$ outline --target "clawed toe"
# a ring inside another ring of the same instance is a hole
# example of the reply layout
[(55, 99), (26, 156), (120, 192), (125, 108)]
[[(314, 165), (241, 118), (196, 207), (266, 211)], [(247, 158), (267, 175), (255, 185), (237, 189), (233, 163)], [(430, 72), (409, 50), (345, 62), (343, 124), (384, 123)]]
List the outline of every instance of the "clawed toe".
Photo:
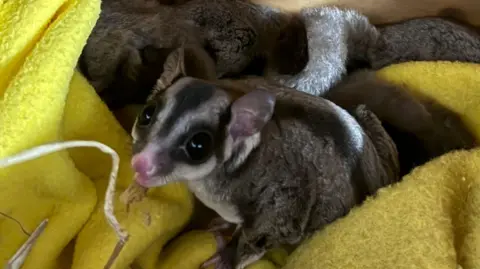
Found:
[[(219, 263), (221, 259), (220, 255), (217, 253), (206, 261), (200, 266), (200, 269), (206, 269), (211, 266)], [(216, 265), (215, 268), (216, 269)]]
[(226, 242), (222, 235), (221, 235), (217, 233), (216, 232), (215, 237), (217, 245), (217, 252), (200, 266), (200, 269), (206, 269), (213, 265), (215, 269), (233, 269), (230, 264), (222, 258), (223, 257), (219, 254), (225, 249), (226, 245)]
[(200, 266), (200, 269), (206, 269), (213, 265), (214, 265), (214, 269), (233, 269), (232, 265), (227, 261), (223, 259), (219, 253), (216, 254), (206, 261)]

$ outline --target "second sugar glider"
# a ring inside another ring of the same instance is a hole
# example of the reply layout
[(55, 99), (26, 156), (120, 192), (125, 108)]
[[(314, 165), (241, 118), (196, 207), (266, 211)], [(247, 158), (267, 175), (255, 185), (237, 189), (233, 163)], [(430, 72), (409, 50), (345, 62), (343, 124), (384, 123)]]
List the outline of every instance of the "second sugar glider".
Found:
[(363, 104), (377, 116), (386, 130), (395, 142), (398, 150), (402, 177), (414, 168), (423, 164), (436, 157), (454, 150), (474, 148), (477, 144), (476, 138), (456, 112), (445, 107), (431, 98), (419, 95), (413, 96), (409, 90), (399, 85), (384, 80), (371, 70), (359, 70), (346, 77), (326, 94), (324, 98), (328, 99), (347, 110)]
[[(346, 71), (347, 61), (364, 60), (368, 46), (377, 36), (376, 28), (370, 24), (367, 18), (356, 11), (331, 7), (312, 7), (306, 8), (297, 13), (286, 12), (266, 6), (258, 5), (242, 0), (195, 0), (183, 1), (179, 4), (165, 5), (159, 4), (155, 1), (108, 1), (102, 1), (102, 12), (90, 36), (79, 60), (80, 69), (111, 109), (116, 109), (130, 103), (141, 103), (155, 81), (149, 72), (151, 66), (163, 62), (170, 51), (185, 45), (195, 45), (206, 50), (215, 61), (215, 71), (218, 78), (233, 77), (247, 73), (261, 73), (287, 86), (313, 94), (322, 94), (339, 80)], [(149, 60), (150, 52), (157, 48), (153, 63)]]
[(135, 173), (135, 181), (145, 187), (156, 187), (177, 181), (183, 181), (199, 200), (214, 210), (227, 221), (238, 225), (231, 241), (217, 253), (215, 261), (217, 269), (242, 269), (261, 258), (269, 248), (284, 245), (298, 245), (316, 231), (347, 214), (354, 207), (381, 188), (399, 180), (398, 154), (394, 143), (385, 131), (377, 117), (362, 105), (346, 110), (328, 100), (289, 88), (265, 85), (255, 87), (236, 81), (221, 81), (209, 78), (208, 74), (202, 74), (205, 79), (182, 76), (160, 81), (160, 85), (150, 98), (147, 104), (139, 115), (132, 131), (133, 143), (133, 155), (131, 163)]
[(387, 25), (377, 26), (379, 34), (376, 41), (368, 50), (367, 56), (370, 67), (374, 69), (379, 69), (392, 64), (414, 61), (454, 61), (480, 63), (480, 35), (477, 29), (450, 19), (435, 17), (426, 17), (411, 19), (397, 23)]

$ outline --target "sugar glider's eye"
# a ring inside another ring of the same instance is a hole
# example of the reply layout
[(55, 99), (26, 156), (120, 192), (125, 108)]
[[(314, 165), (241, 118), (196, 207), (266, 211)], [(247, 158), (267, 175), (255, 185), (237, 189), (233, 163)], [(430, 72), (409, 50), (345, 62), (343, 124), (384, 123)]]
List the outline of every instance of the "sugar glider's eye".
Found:
[(148, 105), (147, 105), (139, 115), (138, 117), (137, 124), (140, 126), (145, 126), (150, 124), (154, 115), (156, 109), (156, 105), (152, 104)]
[(208, 157), (210, 157), (213, 151), (213, 137), (210, 132), (201, 131), (194, 134), (188, 139), (186, 140), (185, 149), (187, 155), (190, 160), (196, 163), (204, 162)]

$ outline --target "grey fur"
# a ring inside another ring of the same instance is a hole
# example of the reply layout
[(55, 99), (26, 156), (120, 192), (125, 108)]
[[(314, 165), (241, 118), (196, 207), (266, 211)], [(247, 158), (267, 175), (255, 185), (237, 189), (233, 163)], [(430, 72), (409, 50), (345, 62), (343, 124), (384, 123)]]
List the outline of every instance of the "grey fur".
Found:
[[(84, 73), (98, 92), (107, 99), (116, 100), (119, 91), (129, 92), (119, 106), (131, 99), (134, 94), (153, 86), (154, 82), (150, 77), (142, 77), (142, 72), (150, 72), (155, 69), (158, 77), (162, 71), (162, 63), (170, 51), (184, 45), (201, 47), (209, 51), (216, 64), (216, 72), (218, 77), (242, 75), (258, 59), (265, 59), (268, 76), (287, 85), (312, 94), (322, 94), (337, 82), (346, 71), (347, 61), (366, 55), (366, 48), (376, 37), (377, 33), (374, 27), (370, 25), (367, 18), (352, 10), (342, 10), (332, 7), (310, 8), (304, 10), (298, 15), (285, 13), (273, 8), (256, 5), (243, 0), (191, 0), (179, 5), (153, 5), (149, 2), (145, 4), (146, 8), (141, 8), (141, 2), (134, 5), (115, 1), (102, 1), (102, 12), (82, 54), (80, 65)], [(274, 63), (289, 53), (295, 58), (298, 51), (302, 51), (301, 60), (294, 59), (300, 67), (298, 74), (291, 75), (292, 69), (281, 73)], [(162, 50), (158, 62), (146, 68), (142, 55), (144, 48), (148, 46)], [(277, 54), (272, 53), (286, 31), (292, 31), (300, 40), (288, 40)], [(295, 33), (304, 31), (306, 27), (306, 36)], [(303, 50), (308, 44), (308, 52)], [(145, 98), (143, 93), (139, 99)]]
[[(320, 8), (309, 8), (301, 11), (301, 17), (304, 22), (307, 33), (308, 53), (308, 62), (300, 73), (293, 75), (286, 75), (282, 76), (278, 74), (271, 77), (283, 85), (289, 87), (315, 95), (323, 95), (333, 86), (346, 74), (348, 62), (362, 61), (366, 61), (367, 50), (375, 43), (378, 36), (376, 28), (370, 24), (367, 18), (354, 10), (343, 10), (333, 7), (324, 7)], [(286, 57), (283, 55), (274, 55), (279, 58)], [(292, 42), (298, 42), (298, 40), (292, 40)]]
[[(394, 140), (400, 152), (400, 159), (401, 175), (407, 174), (411, 169), (447, 152), (458, 149), (468, 149), (477, 145), (477, 141), (458, 115), (452, 111), (429, 98), (411, 95), (407, 89), (380, 79), (373, 70), (359, 70), (346, 76), (326, 93), (323, 97), (350, 111), (361, 105), (366, 105), (368, 109), (375, 113), (386, 127), (389, 134)], [(198, 74), (200, 69), (204, 73), (213, 73), (205, 71), (213, 69), (213, 65), (202, 51), (189, 48), (183, 48), (176, 51), (172, 56), (177, 56), (166, 62), (166, 71), (159, 80), (160, 89), (156, 89), (157, 93), (172, 83), (173, 79), (184, 76), (191, 76), (209, 80), (215, 80), (212, 74)], [(240, 80), (244, 84), (248, 84), (247, 88), (266, 87), (281, 87), (280, 84), (259, 77)]]
[[(240, 225), (235, 237), (220, 253), (223, 263), (217, 264), (217, 268), (242, 268), (262, 256), (267, 249), (284, 244), (296, 245), (324, 226), (347, 214), (349, 210), (382, 187), (397, 181), (399, 172), (396, 148), (393, 142), (383, 129), (375, 115), (362, 106), (358, 106), (349, 113), (327, 100), (287, 88), (278, 87), (268, 83), (260, 85), (259, 81), (242, 82), (238, 81), (210, 82), (189, 78), (180, 78), (164, 91), (153, 97), (151, 102), (160, 102), (161, 109), (147, 128), (135, 126), (133, 133), (136, 155), (158, 156), (155, 150), (175, 152), (175, 144), (171, 142), (200, 122), (208, 123), (220, 134), (228, 134), (216, 140), (216, 152), (209, 160), (195, 166), (179, 163), (167, 174), (156, 174), (147, 180), (150, 187), (162, 185), (172, 181), (186, 180), (191, 190), (198, 198), (225, 218)], [(243, 119), (262, 113), (267, 116), (269, 110), (254, 110), (258, 105), (262, 106), (262, 97), (257, 97), (234, 108), (240, 99), (253, 93), (252, 84), (275, 96), (276, 101), (272, 117), (254, 120), (262, 125), (246, 125), (260, 127), (259, 131), (232, 140), (230, 128)], [(195, 91), (214, 87), (213, 97), (197, 108), (185, 114), (172, 115), (178, 93), (190, 85), (195, 85)], [(168, 117), (174, 117), (175, 126), (166, 136), (158, 137)], [(251, 112), (241, 117), (234, 109), (246, 109)], [(228, 122), (223, 122), (222, 118), (229, 110), (232, 116)], [(211, 165), (211, 160), (215, 160), (215, 165)]]
[(431, 99), (424, 97), (414, 97), (405, 89), (398, 85), (393, 84), (378, 78), (374, 71), (363, 70), (352, 73), (330, 90), (324, 97), (344, 108), (350, 110), (363, 104), (377, 116), (382, 121), (390, 135), (396, 143), (400, 156), (401, 176), (409, 173), (411, 169), (445, 153), (459, 149), (469, 149), (476, 146), (477, 142), (474, 136), (457, 114)]
[[(299, 14), (288, 14), (276, 9), (252, 4), (242, 0), (220, 0), (216, 1), (200, 0), (179, 1), (173, 5), (164, 5), (151, 1), (110, 1), (102, 1), (102, 13), (90, 37), (79, 62), (83, 71), (110, 107), (121, 106), (130, 102), (142, 103), (155, 83), (155, 79), (163, 72), (162, 66), (169, 53), (181, 46), (194, 46), (205, 49), (215, 62), (217, 77), (236, 76), (251, 72), (249, 68), (265, 65), (265, 69), (258, 72), (284, 85), (315, 95), (323, 95), (345, 75), (348, 67), (356, 68), (358, 64), (365, 63), (375, 69), (407, 61), (449, 61), (480, 62), (480, 40), (477, 32), (463, 25), (439, 18), (419, 18), (391, 25), (381, 26), (379, 30), (370, 24), (367, 18), (356, 11), (331, 7), (315, 7), (303, 9)], [(157, 56), (149, 62), (145, 57), (145, 48), (158, 49)]]
[(480, 36), (478, 32), (466, 26), (455, 22), (440, 18), (418, 18), (395, 24), (379, 27), (380, 35), (376, 44), (369, 49), (368, 53), (368, 57), (370, 64), (373, 69), (379, 69), (392, 64), (413, 61), (455, 61), (480, 63)]
[(262, 52), (264, 44), (267, 40), (263, 33), (267, 31), (272, 35), (268, 38), (274, 38), (278, 33), (279, 25), (286, 23), (278, 21), (289, 19), (284, 16), (278, 16), (278, 12), (268, 9), (248, 4), (241, 0), (229, 1), (192, 0), (181, 5), (175, 6), (164, 5), (146, 12), (133, 10), (128, 6), (124, 6), (113, 1), (107, 2), (102, 2), (102, 12), (84, 50), (84, 59), (87, 71), (98, 91), (102, 91), (111, 81), (114, 77), (114, 70), (119, 65), (119, 61), (131, 55), (131, 60), (125, 64), (134, 71), (141, 62), (138, 51), (149, 45), (158, 48), (175, 48), (185, 45), (209, 46), (214, 51), (217, 62), (217, 72), (219, 76), (229, 73), (240, 72), (257, 53)]

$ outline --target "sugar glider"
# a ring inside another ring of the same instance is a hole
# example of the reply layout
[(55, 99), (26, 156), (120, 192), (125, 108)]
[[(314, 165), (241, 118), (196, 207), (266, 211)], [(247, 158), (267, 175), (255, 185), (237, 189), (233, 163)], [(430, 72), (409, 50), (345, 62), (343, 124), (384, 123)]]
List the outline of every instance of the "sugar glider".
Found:
[(401, 176), (409, 173), (412, 169), (429, 161), (436, 157), (454, 150), (465, 149), (471, 149), (479, 143), (471, 131), (457, 114), (434, 100), (420, 95), (414, 96), (406, 88), (386, 81), (377, 76), (373, 70), (359, 70), (346, 77), (328, 92), (324, 97), (345, 109), (350, 109), (362, 104), (374, 113), (381, 121), (383, 126), (394, 141), (398, 149), (401, 171)]
[(151, 75), (150, 71), (154, 65), (160, 66), (171, 51), (181, 46), (195, 45), (205, 49), (215, 61), (217, 77), (232, 77), (242, 74), (259, 72), (285, 85), (313, 94), (322, 94), (339, 80), (346, 71), (347, 60), (363, 60), (370, 42), (376, 38), (377, 32), (366, 17), (355, 11), (329, 7), (315, 7), (307, 8), (297, 13), (289, 13), (270, 7), (253, 4), (243, 0), (192, 0), (171, 4), (159, 4), (154, 1), (102, 1), (102, 11), (82, 53), (79, 64), (80, 69), (110, 107), (114, 109), (129, 103), (141, 103), (149, 93), (144, 91), (155, 85), (155, 76)]
[[(167, 59), (164, 70), (143, 111), (138, 117), (132, 132), (134, 143), (133, 167), (136, 172), (135, 181), (146, 187), (155, 187), (179, 180), (186, 181), (190, 189), (200, 201), (217, 212), (224, 220), (238, 225), (232, 241), (220, 250), (218, 256), (208, 262), (215, 261), (218, 268), (242, 268), (262, 256), (268, 248), (280, 245), (296, 245), (317, 230), (345, 214), (367, 196), (374, 194), (377, 189), (395, 182), (413, 167), (450, 150), (472, 147), (476, 142), (456, 117), (424, 101), (418, 101), (401, 88), (381, 80), (369, 71), (357, 72), (338, 84), (323, 98), (291, 89), (261, 77), (217, 80), (214, 72), (204, 72), (216, 66), (201, 49), (182, 48)], [(413, 136), (412, 140), (395, 135), (395, 130)], [(420, 141), (420, 146), (413, 144), (411, 140)], [(397, 145), (402, 147), (398, 156)]]
[(268, 249), (282, 245), (297, 245), (318, 230), (346, 214), (368, 196), (374, 195), (379, 188), (398, 181), (399, 177), (398, 154), (394, 143), (385, 131), (377, 117), (362, 105), (346, 110), (323, 98), (292, 89), (266, 85), (253, 88), (238, 81), (212, 81), (188, 77), (178, 77), (162, 91), (157, 91), (139, 115), (132, 131), (133, 143), (132, 165), (137, 183), (145, 187), (157, 187), (176, 181), (184, 181), (197, 198), (220, 215), (225, 220), (238, 226), (233, 238), (212, 259), (218, 269), (234, 268), (241, 269), (262, 257)]
[(437, 17), (427, 17), (411, 19), (401, 22), (378, 27), (379, 35), (376, 41), (369, 47), (367, 55), (367, 61), (372, 69), (379, 69), (392, 64), (414, 61), (452, 61), (480, 63), (480, 35), (478, 30), (453, 20)]

